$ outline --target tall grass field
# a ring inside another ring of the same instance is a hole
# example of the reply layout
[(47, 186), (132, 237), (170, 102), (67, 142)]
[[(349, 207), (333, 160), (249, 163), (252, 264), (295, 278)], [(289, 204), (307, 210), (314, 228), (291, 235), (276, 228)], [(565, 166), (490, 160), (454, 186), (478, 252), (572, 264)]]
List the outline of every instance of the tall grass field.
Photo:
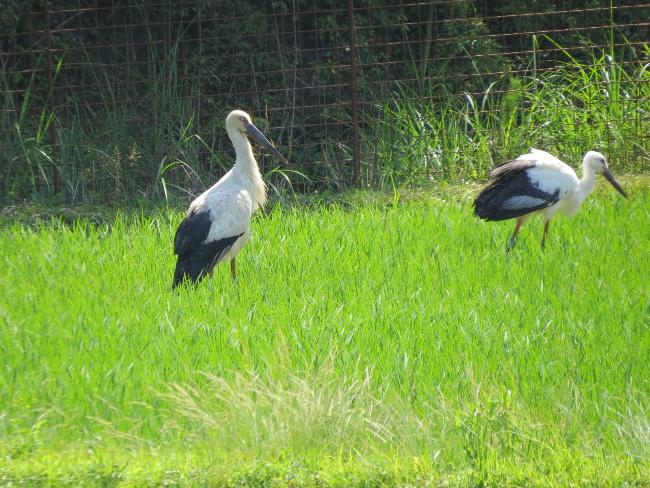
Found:
[(503, 251), (513, 223), (484, 223), (473, 217), (469, 197), (418, 195), (405, 199), (396, 193), (385, 201), (369, 196), (352, 197), (343, 203), (271, 208), (253, 221), (253, 239), (238, 259), (238, 283), (232, 284), (227, 265), (217, 268), (213, 281), (171, 292), (173, 233), (183, 214), (176, 211), (120, 214), (106, 223), (52, 221), (33, 225), (4, 222), (0, 236), (0, 486), (649, 486), (650, 477), (650, 194), (647, 186), (627, 184), (631, 197), (627, 201), (602, 184), (574, 219), (554, 218), (545, 250), (540, 250), (541, 222), (533, 219), (522, 231), (517, 247), (507, 255)]

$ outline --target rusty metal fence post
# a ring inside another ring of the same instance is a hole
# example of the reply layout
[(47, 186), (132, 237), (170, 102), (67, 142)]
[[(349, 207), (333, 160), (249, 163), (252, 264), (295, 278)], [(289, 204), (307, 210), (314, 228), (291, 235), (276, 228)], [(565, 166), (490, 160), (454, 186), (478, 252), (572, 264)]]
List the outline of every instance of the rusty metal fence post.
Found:
[(47, 70), (48, 90), (47, 103), (51, 118), (49, 126), (50, 142), (52, 154), (53, 174), (53, 188), (55, 194), (61, 192), (61, 176), (56, 161), (55, 155), (57, 138), (56, 129), (56, 122), (53, 116), (54, 110), (54, 81), (52, 69), (52, 48), (50, 27), (49, 0), (44, 0), (43, 5), (44, 27), (44, 31), (46, 43), (47, 59)]
[(356, 70), (356, 39), (353, 0), (348, 0), (348, 27), (349, 37), (350, 59), (350, 70), (351, 110), (353, 153), (353, 175), (355, 187), (360, 188), (360, 144), (358, 130), (357, 95)]

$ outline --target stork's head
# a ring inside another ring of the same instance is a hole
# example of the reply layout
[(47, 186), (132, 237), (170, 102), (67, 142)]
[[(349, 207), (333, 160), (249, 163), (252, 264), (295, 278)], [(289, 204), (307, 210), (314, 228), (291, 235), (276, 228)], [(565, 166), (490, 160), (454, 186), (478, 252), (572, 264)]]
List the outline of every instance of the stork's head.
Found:
[(583, 167), (590, 167), (595, 172), (603, 175), (621, 195), (627, 198), (627, 194), (620, 185), (614, 178), (610, 171), (604, 155), (596, 151), (588, 151), (584, 157), (583, 162)]
[(283, 163), (288, 164), (286, 159), (266, 138), (253, 124), (249, 115), (245, 112), (241, 110), (234, 110), (226, 117), (226, 128), (229, 134), (234, 133), (240, 133), (269, 151), (280, 159)]

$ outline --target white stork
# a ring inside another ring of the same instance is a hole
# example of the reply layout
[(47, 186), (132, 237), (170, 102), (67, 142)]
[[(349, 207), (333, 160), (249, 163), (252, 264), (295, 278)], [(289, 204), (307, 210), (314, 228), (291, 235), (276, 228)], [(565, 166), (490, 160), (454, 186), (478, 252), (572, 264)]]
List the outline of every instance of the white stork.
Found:
[(214, 185), (196, 198), (190, 205), (186, 215), (176, 231), (174, 242), (174, 252), (178, 257), (172, 287), (178, 286), (186, 279), (192, 282), (198, 282), (208, 273), (211, 277), (214, 266), (225, 259), (230, 258), (232, 280), (236, 279), (235, 257), (250, 238), (250, 220), (255, 211), (266, 203), (266, 187), (261, 175), (248, 138), (250, 138), (275, 155), (286, 164), (287, 160), (279, 152), (253, 124), (249, 115), (242, 110), (234, 110), (226, 117), (226, 130), (235, 149), (236, 159), (234, 167)]
[(594, 151), (586, 152), (582, 162), (582, 178), (578, 178), (574, 170), (569, 166), (549, 153), (533, 148), (528, 154), (524, 154), (493, 169), (490, 175), (493, 181), (479, 193), (474, 202), (474, 214), (484, 220), (495, 221), (517, 218), (514, 231), (508, 242), (506, 249), (510, 250), (515, 244), (520, 227), (536, 212), (540, 212), (544, 219), (544, 230), (541, 244), (543, 248), (549, 231), (549, 221), (558, 210), (568, 216), (573, 216), (593, 189), (595, 181), (596, 173), (601, 173), (614, 187), (617, 191), (627, 198), (626, 193), (610, 173), (605, 157), (601, 153)]

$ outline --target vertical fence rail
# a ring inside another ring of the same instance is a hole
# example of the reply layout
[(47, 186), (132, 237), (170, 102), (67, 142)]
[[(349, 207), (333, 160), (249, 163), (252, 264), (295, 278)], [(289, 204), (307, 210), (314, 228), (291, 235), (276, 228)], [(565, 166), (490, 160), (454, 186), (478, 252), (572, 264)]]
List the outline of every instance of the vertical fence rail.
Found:
[(44, 33), (46, 44), (46, 59), (47, 64), (46, 71), (48, 86), (47, 100), (48, 112), (48, 117), (51, 117), (49, 125), (49, 132), (51, 151), (52, 167), (53, 189), (55, 194), (60, 193), (62, 188), (61, 177), (60, 171), (56, 161), (57, 134), (56, 127), (56, 120), (54, 106), (54, 81), (52, 57), (52, 43), (50, 25), (49, 0), (44, 0), (43, 5)]
[(356, 35), (353, 0), (348, 0), (348, 24), (350, 59), (350, 80), (351, 102), (351, 115), (352, 133), (353, 155), (353, 174), (354, 186), (360, 188), (360, 146), (358, 124), (357, 101), (357, 74), (356, 70), (357, 60)]

